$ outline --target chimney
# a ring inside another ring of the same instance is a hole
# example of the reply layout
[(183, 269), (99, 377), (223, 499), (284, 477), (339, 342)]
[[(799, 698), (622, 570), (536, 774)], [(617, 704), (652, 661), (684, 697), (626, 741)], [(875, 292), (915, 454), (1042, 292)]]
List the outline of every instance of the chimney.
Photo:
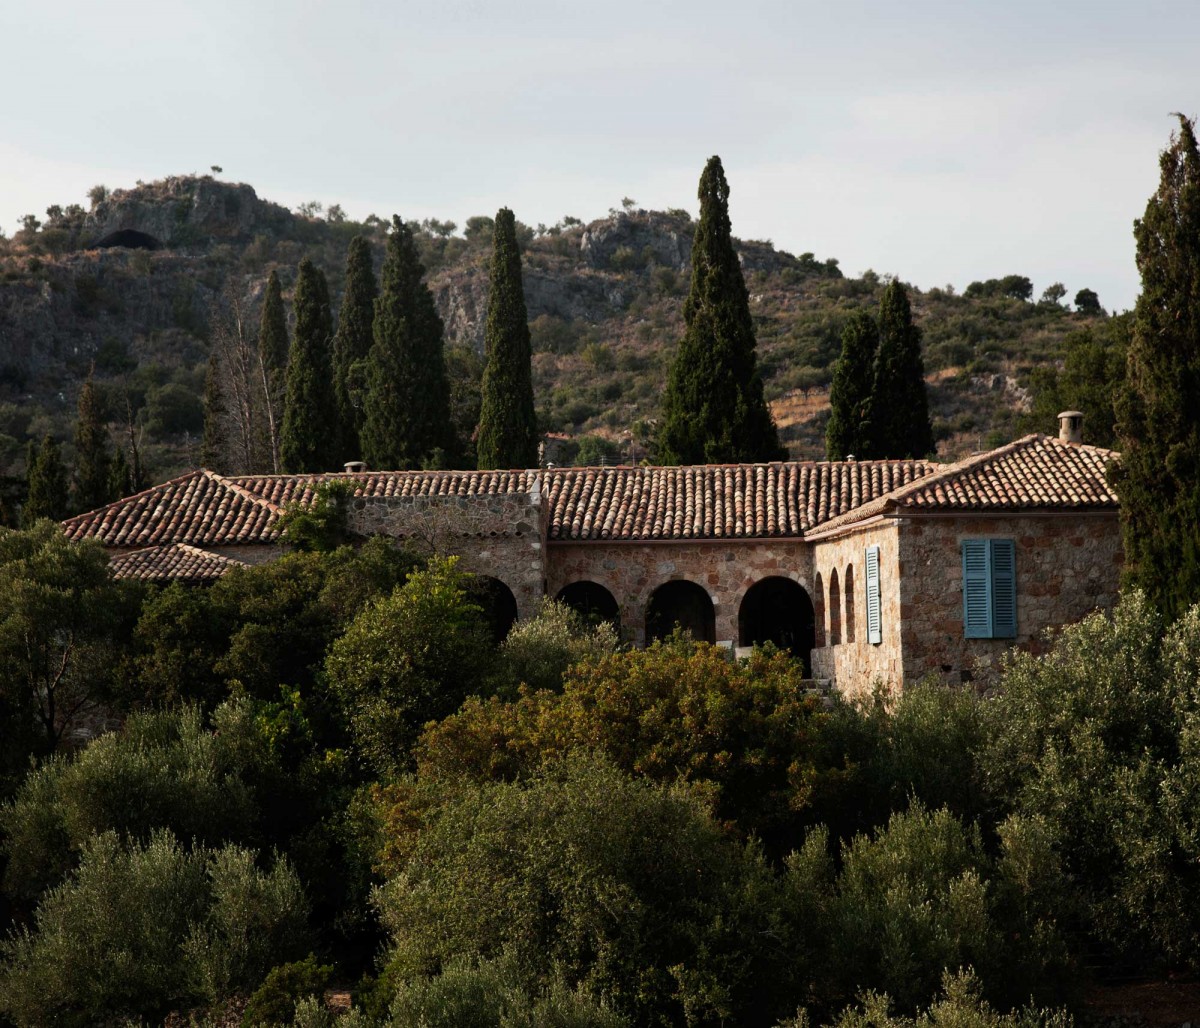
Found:
[(1059, 430), (1059, 438), (1061, 442), (1077, 445), (1082, 444), (1082, 428), (1084, 415), (1078, 411), (1065, 411), (1058, 414)]
[(345, 473), (350, 474), (364, 472), (368, 470), (367, 462), (356, 460), (344, 463), (344, 469)]

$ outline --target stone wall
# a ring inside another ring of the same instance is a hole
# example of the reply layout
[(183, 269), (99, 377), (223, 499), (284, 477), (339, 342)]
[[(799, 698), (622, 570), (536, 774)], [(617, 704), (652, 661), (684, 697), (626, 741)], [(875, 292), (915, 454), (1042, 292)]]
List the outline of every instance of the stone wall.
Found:
[[(914, 682), (931, 673), (951, 683), (973, 681), (984, 685), (993, 680), (1002, 654), (1014, 645), (1035, 651), (1045, 649), (1045, 630), (1078, 621), (1097, 608), (1109, 609), (1117, 602), (1123, 553), (1117, 514), (1061, 514), (1008, 516), (912, 517), (900, 527), (900, 571), (903, 636), (904, 681)], [(966, 538), (1006, 538), (1014, 540), (1016, 557), (1017, 639), (964, 639), (961, 542)]]
[(581, 581), (592, 581), (604, 586), (616, 599), (620, 609), (622, 636), (637, 645), (645, 643), (646, 609), (654, 589), (669, 581), (688, 580), (706, 589), (714, 605), (717, 642), (736, 645), (738, 637), (738, 611), (747, 589), (764, 578), (780, 576), (799, 583), (816, 602), (812, 573), (812, 548), (800, 540), (723, 540), (719, 542), (617, 543), (549, 543), (547, 558), (547, 594), (555, 597), (564, 586)]
[(456, 496), (355, 497), (350, 503), (348, 526), (351, 531), (364, 536), (379, 535), (405, 540), (425, 551), (459, 555), (463, 569), (500, 580), (512, 591), (520, 618), (533, 617), (544, 593), (546, 571), (544, 562), (547, 513), (540, 490), (534, 492)]
[[(823, 602), (821, 607), (823, 631), (818, 630), (818, 638), (826, 644), (813, 652), (814, 677), (832, 680), (839, 690), (852, 694), (869, 693), (877, 679), (890, 687), (903, 683), (903, 657), (901, 624), (900, 553), (897, 522), (889, 521), (871, 525), (814, 545), (814, 573), (819, 575)], [(872, 545), (880, 546), (881, 644), (870, 644), (867, 637), (865, 548)], [(832, 582), (836, 570), (840, 602), (838, 611), (833, 608)], [(841, 626), (835, 643), (833, 630), (836, 622)], [(851, 580), (853, 584), (852, 594), (846, 587)]]

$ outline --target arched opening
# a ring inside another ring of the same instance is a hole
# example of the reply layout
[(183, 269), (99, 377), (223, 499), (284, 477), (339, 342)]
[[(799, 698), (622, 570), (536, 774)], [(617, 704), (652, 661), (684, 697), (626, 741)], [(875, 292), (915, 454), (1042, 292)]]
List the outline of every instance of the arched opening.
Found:
[(824, 647), (826, 637), (824, 588), (821, 574), (817, 572), (815, 580), (814, 625), (815, 623), (814, 642), (814, 647)]
[(154, 237), (146, 233), (131, 229), (121, 229), (108, 234), (98, 240), (93, 244), (95, 248), (112, 248), (116, 247), (155, 250), (160, 249), (162, 244)]
[(505, 639), (518, 617), (518, 610), (515, 596), (505, 583), (496, 578), (482, 575), (475, 575), (468, 589), (469, 597), (482, 608), (485, 620), (491, 631), (494, 642), (498, 644)]
[(806, 674), (811, 673), (811, 651), (815, 642), (815, 613), (813, 604), (806, 590), (796, 582), (784, 577), (769, 577), (756, 583), (746, 592), (739, 609), (739, 646), (759, 645), (769, 642), (782, 649), (788, 650), (805, 664)]
[(586, 580), (569, 584), (560, 591), (557, 598), (580, 614), (587, 623), (594, 626), (608, 621), (619, 632), (620, 623), (618, 603), (609, 590), (600, 584)]
[(709, 594), (700, 586), (689, 581), (679, 580), (665, 583), (652, 593), (647, 607), (646, 622), (647, 643), (667, 638), (677, 626), (698, 641), (715, 643), (715, 612)]
[(841, 605), (840, 590), (837, 570), (835, 568), (830, 571), (829, 588), (829, 645), (838, 645), (841, 641)]
[(853, 565), (847, 565), (845, 573), (844, 587), (845, 597), (845, 636), (846, 642), (851, 643), (855, 642), (856, 632), (856, 620)]

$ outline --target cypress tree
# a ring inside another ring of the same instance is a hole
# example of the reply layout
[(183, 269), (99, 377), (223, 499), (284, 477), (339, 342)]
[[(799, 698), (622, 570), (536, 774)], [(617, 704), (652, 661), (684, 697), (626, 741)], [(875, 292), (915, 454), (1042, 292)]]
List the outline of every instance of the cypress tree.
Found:
[(1142, 290), (1135, 308), (1126, 366), (1126, 381), (1117, 398), (1117, 427), (1122, 457), (1110, 474), (1120, 497), (1127, 581), (1143, 589), (1152, 603), (1167, 617), (1175, 618), (1200, 599), (1200, 409), (1196, 401), (1200, 393), (1200, 161), (1193, 122), (1179, 114), (1180, 129), (1160, 158), (1160, 184), (1134, 229)]
[(78, 402), (75, 436), (76, 457), (74, 475), (75, 506), (79, 511), (87, 511), (103, 506), (112, 500), (111, 460), (106, 430), (102, 422), (94, 388), (93, 375), (91, 370), (80, 391)]
[(881, 459), (921, 459), (935, 450), (928, 408), (921, 344), (921, 331), (913, 322), (907, 292), (898, 280), (893, 280), (886, 288), (881, 299), (878, 324), (879, 341), (874, 370), (874, 380), (868, 414), (873, 442), (866, 456)]
[(295, 331), (288, 358), (283, 420), (280, 435), (280, 457), (283, 470), (288, 473), (333, 471), (337, 455), (336, 424), (336, 403), (333, 390), (331, 357), (332, 327), (328, 288), (325, 278), (309, 258), (305, 258), (299, 265), (294, 297)]
[(400, 218), (394, 216), (382, 270), (380, 294), (374, 305), (373, 337), (364, 370), (365, 389), (361, 443), (363, 456), (373, 467), (401, 469), (443, 465), (451, 434), (449, 391), (444, 354), (443, 325), (428, 287), (423, 282), (424, 269), (419, 259), (413, 234)]
[(204, 411), (204, 428), (200, 462), (202, 467), (221, 473), (226, 470), (229, 446), (227, 434), (227, 410), (221, 385), (218, 353), (215, 349), (210, 355), (207, 368), (203, 401)]
[(258, 342), (260, 357), (264, 366), (269, 372), (282, 374), (287, 365), (289, 350), (289, 343), (285, 308), (283, 302), (281, 285), (276, 269), (270, 272), (266, 288), (260, 318)]
[(45, 435), (39, 449), (30, 442), (27, 460), (27, 497), (22, 513), (23, 524), (29, 528), (37, 519), (46, 518), (56, 521), (62, 520), (67, 515), (68, 490), (67, 475), (62, 460), (59, 445), (50, 435)]
[(686, 328), (669, 375), (663, 402), (659, 440), (659, 461), (668, 464), (711, 463), (778, 460), (786, 456), (763, 394), (763, 387), (756, 360), (756, 340), (746, 287), (732, 239), (728, 207), (729, 188), (718, 156), (709, 159), (699, 182), (700, 217), (693, 242), (691, 287), (684, 309)]
[(525, 468), (537, 466), (538, 442), (531, 373), (531, 345), (523, 287), (520, 255), (513, 212), (504, 207), (496, 215), (494, 231), (485, 340), (486, 363), (483, 374), (480, 419), (477, 437), (477, 464), (479, 468)]
[(377, 289), (369, 243), (365, 237), (357, 236), (350, 243), (347, 257), (345, 286), (333, 348), (333, 372), (343, 462), (357, 459), (361, 453), (359, 438), (363, 430), (364, 415), (361, 406), (356, 407), (352, 401), (354, 365), (366, 359), (373, 343), (373, 329)]
[(843, 332), (841, 352), (834, 369), (830, 393), (831, 412), (826, 432), (826, 460), (843, 461), (847, 456), (868, 457), (873, 449), (869, 417), (870, 399), (874, 381), (874, 367), (879, 341), (879, 331), (875, 320), (867, 311), (858, 311), (852, 315)]

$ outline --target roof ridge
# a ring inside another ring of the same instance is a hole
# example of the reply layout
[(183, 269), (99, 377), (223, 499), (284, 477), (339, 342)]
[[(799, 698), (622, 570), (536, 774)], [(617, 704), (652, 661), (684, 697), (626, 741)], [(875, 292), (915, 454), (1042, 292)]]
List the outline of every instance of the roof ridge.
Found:
[(874, 500), (884, 507), (889, 503), (902, 501), (907, 495), (951, 479), (955, 475), (968, 471), (1028, 447), (1044, 437), (1036, 433), (1032, 433), (995, 449), (973, 454), (954, 462), (943, 465), (929, 474), (880, 495)]
[[(239, 483), (208, 469), (201, 469), (201, 473), (216, 483), (247, 500), (263, 507), (278, 515), (284, 515), (285, 509), (247, 488)], [(288, 476), (298, 478), (303, 476)]]

